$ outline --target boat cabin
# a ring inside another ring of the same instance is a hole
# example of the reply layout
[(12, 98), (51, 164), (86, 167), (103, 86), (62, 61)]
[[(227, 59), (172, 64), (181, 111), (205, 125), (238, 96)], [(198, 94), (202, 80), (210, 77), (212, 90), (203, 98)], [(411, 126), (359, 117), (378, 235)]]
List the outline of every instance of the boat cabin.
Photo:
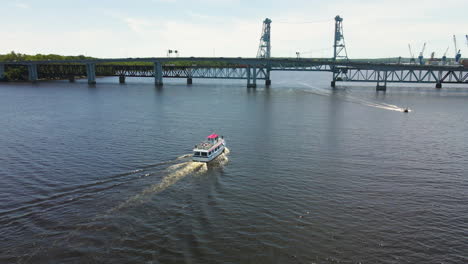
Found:
[(207, 140), (203, 142), (196, 145), (193, 151), (193, 156), (195, 159), (203, 161), (204, 159), (210, 160), (220, 154), (224, 148), (224, 141), (216, 134), (212, 134), (207, 137)]
[(214, 143), (218, 140), (219, 136), (216, 134), (212, 134), (207, 137), (207, 138), (210, 143)]

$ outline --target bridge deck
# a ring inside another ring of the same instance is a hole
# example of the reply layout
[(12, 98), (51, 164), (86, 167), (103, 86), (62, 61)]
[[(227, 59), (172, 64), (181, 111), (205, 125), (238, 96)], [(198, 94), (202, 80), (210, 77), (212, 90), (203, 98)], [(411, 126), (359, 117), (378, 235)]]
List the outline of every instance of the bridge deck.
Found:
[[(443, 83), (468, 83), (468, 68), (460, 65), (426, 65), (358, 62), (354, 61), (334, 61), (330, 59), (266, 58), (239, 58), (187, 57), (183, 58), (132, 58), (80, 60), (28, 61), (0, 62), (0, 69), (6, 71), (11, 67), (26, 67), (30, 73), (29, 78), (33, 81), (40, 79), (47, 79), (68, 78), (72, 76), (88, 76), (89, 82), (94, 82), (95, 76), (154, 77), (162, 84), (162, 78), (182, 78), (245, 79), (255, 85), (256, 80), (270, 80), (270, 71), (323, 71), (333, 73), (333, 82), (353, 82), (400, 83), (435, 83), (439, 85)], [(174, 66), (183, 62), (189, 66)]]

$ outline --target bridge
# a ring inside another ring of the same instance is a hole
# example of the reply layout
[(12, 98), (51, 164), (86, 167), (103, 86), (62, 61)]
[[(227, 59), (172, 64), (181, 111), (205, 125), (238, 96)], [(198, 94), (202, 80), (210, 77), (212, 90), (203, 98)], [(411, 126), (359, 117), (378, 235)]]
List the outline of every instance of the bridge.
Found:
[[(193, 79), (203, 78), (216, 79), (246, 79), (248, 88), (256, 88), (258, 80), (263, 80), (268, 87), (271, 83), (270, 75), (272, 71), (320, 71), (332, 73), (331, 87), (335, 87), (337, 82), (359, 82), (376, 83), (376, 89), (385, 91), (388, 83), (432, 83), (437, 88), (442, 88), (442, 83), (459, 84), (468, 84), (468, 68), (461, 65), (428, 65), (393, 63), (370, 63), (353, 61), (348, 59), (343, 33), (342, 20), (338, 15), (335, 19), (335, 26), (334, 53), (332, 58), (326, 59), (291, 58), (277, 58), (271, 57), (271, 46), (270, 42), (271, 20), (267, 19), (263, 22), (263, 30), (256, 58), (192, 57), (183, 57), (171, 58), (167, 57), (104, 59), (29, 61), (18, 61), (0, 62), (0, 80), (9, 68), (24, 68), (28, 73), (28, 79), (33, 82), (40, 80), (67, 79), (73, 81), (77, 78), (87, 78), (89, 84), (96, 84), (96, 76), (118, 76), (120, 83), (124, 83), (126, 77), (154, 77), (156, 86), (162, 86), (164, 78), (182, 78), (187, 80), (187, 84), (192, 84)], [(188, 66), (175, 66), (180, 63), (186, 64)]]

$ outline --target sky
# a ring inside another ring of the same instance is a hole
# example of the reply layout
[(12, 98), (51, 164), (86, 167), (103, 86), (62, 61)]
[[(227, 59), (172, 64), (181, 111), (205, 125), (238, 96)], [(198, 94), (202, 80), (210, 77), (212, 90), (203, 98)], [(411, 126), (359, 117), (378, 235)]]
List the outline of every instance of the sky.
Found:
[(359, 1), (343, 0), (269, 0), (135, 0), (129, 1), (114, 0), (0, 0), (0, 54), (15, 52), (33, 54), (83, 55), (104, 58), (143, 57), (166, 57), (168, 49), (178, 50), (182, 57), (198, 56), (235, 57), (256, 57), (264, 18), (272, 19), (271, 29), (272, 57), (295, 57), (298, 50), (305, 57), (332, 57), (333, 50), (334, 18), (337, 14), (343, 17), (344, 34), (348, 56), (354, 58), (409, 57), (408, 42), (412, 45), (416, 57), (426, 41), (427, 45), (424, 56), (428, 57), (433, 50), (439, 58), (449, 46), (447, 57), (454, 57), (453, 34), (457, 36), (458, 47), (462, 50), (463, 57), (468, 57), (468, 44), (465, 36), (468, 32), (468, 0), (363, 0)]

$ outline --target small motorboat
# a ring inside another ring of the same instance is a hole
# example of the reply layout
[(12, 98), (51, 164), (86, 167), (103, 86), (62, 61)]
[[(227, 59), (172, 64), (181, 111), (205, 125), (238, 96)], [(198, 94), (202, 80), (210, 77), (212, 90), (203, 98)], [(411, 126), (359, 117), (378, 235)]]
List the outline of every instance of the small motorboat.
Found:
[(223, 137), (216, 134), (212, 134), (207, 137), (207, 140), (195, 145), (193, 152), (192, 160), (199, 162), (210, 162), (218, 156), (223, 153), (226, 145), (226, 143)]
[(405, 113), (409, 113), (409, 109), (407, 108), (406, 108), (402, 111)]

